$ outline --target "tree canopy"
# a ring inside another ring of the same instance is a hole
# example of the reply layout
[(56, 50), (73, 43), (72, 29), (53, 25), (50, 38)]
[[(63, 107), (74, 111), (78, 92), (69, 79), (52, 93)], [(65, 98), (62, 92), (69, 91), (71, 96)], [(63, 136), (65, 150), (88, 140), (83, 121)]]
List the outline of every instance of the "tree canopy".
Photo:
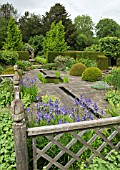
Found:
[(113, 20), (114, 19), (105, 18), (103, 19), (102, 19), (97, 23), (96, 28), (96, 34), (98, 37), (99, 38), (103, 38), (108, 36), (109, 37), (120, 37), (120, 25)]
[(40, 35), (41, 33), (41, 17), (40, 15), (30, 14), (27, 10), (24, 14), (24, 16), (22, 16), (19, 20), (19, 27), (21, 30), (23, 36), (23, 40), (24, 42), (28, 42), (28, 41), (31, 36)]
[(7, 37), (3, 47), (5, 50), (13, 50), (18, 51), (16, 50), (20, 51), (21, 50), (23, 45), (22, 40), (22, 35), (20, 30), (16, 24), (16, 23), (13, 17), (11, 17), (8, 23), (7, 30)]
[(0, 16), (6, 19), (7, 21), (8, 22), (11, 16), (12, 17), (15, 19), (17, 19), (18, 15), (18, 13), (17, 9), (15, 9), (13, 5), (8, 3), (8, 1), (6, 4), (0, 5)]
[(59, 3), (56, 3), (55, 5), (51, 7), (49, 12), (46, 12), (42, 19), (42, 33), (45, 37), (47, 31), (51, 30), (50, 29), (50, 27), (53, 21), (56, 24), (57, 23), (61, 20), (64, 27), (65, 35), (65, 41), (66, 41), (68, 46), (73, 47), (76, 41), (76, 30), (74, 25), (69, 17), (68, 13), (66, 11), (65, 7)]
[(54, 21), (51, 25), (50, 31), (47, 32), (43, 42), (43, 52), (46, 53), (49, 51), (64, 51), (68, 49), (67, 43), (65, 41), (65, 37), (64, 26), (62, 25), (62, 21), (58, 21), (60, 22), (55, 25)]

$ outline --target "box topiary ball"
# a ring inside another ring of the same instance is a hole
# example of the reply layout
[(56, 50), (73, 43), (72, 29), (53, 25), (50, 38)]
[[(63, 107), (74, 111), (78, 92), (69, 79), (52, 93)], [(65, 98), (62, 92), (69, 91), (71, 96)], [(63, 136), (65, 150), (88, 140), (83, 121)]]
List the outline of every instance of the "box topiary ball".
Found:
[(80, 63), (77, 63), (73, 65), (70, 70), (70, 75), (75, 76), (81, 76), (84, 70), (87, 68), (84, 64)]
[(90, 67), (86, 69), (85, 69), (82, 74), (82, 80), (87, 80), (85, 81), (93, 82), (101, 79), (102, 77), (102, 71), (98, 68), (94, 67)]

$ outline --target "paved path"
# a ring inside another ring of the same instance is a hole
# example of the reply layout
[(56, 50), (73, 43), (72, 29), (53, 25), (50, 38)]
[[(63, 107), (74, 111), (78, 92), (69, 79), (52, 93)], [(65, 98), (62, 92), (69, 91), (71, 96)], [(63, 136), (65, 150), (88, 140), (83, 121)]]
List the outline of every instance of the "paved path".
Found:
[[(90, 98), (93, 102), (96, 102), (99, 108), (99, 110), (106, 110), (108, 104), (104, 99), (104, 95), (106, 91), (104, 90), (98, 90), (91, 88), (91, 84), (93, 84), (93, 82), (89, 82), (83, 81), (82, 82), (81, 77), (75, 76), (71, 76), (67, 73), (64, 72), (60, 72), (61, 77), (63, 77), (67, 74), (67, 75), (69, 79), (69, 83), (63, 83), (55, 84), (51, 83), (43, 84), (37, 78), (37, 84), (40, 90), (40, 96), (48, 94), (49, 95), (54, 95), (60, 98), (63, 104), (68, 108), (69, 108), (74, 105), (74, 99), (63, 91), (63, 90), (60, 89), (60, 87), (63, 87), (70, 92), (75, 96), (79, 98), (81, 94), (82, 95), (86, 98)], [(25, 76), (32, 78), (35, 76), (37, 76), (37, 74), (39, 71), (39, 69), (35, 69), (28, 72), (26, 72)], [(45, 74), (49, 76), (55, 76), (55, 71), (48, 70), (44, 70)]]

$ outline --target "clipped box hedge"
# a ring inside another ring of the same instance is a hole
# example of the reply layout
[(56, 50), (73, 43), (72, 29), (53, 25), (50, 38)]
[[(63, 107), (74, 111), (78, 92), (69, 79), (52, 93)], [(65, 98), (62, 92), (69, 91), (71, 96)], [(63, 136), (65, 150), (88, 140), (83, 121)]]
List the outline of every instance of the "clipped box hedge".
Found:
[(98, 55), (96, 60), (97, 64), (97, 67), (102, 70), (107, 70), (108, 68), (108, 57), (107, 57), (104, 55)]
[(19, 60), (29, 60), (29, 52), (27, 51), (17, 51), (17, 52), (19, 56), (19, 58), (18, 56)]
[(120, 66), (120, 59), (119, 57), (116, 61), (116, 64), (119, 68)]

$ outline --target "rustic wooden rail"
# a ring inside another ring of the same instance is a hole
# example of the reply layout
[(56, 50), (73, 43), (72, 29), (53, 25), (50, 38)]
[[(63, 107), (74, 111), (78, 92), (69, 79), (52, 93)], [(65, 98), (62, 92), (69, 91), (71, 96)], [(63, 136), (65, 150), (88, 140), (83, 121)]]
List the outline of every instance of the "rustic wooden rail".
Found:
[[(116, 117), (103, 118), (96, 120), (80, 122), (63, 124), (57, 125), (44, 126), (31, 128), (26, 128), (26, 124), (24, 116), (24, 107), (22, 102), (19, 97), (20, 90), (19, 85), (19, 76), (17, 70), (17, 66), (14, 66), (15, 74), (13, 79), (14, 81), (14, 86), (15, 96), (13, 101), (11, 105), (12, 109), (13, 117), (13, 128), (14, 138), (16, 157), (16, 169), (19, 170), (29, 170), (28, 163), (27, 138), (32, 137), (33, 155), (33, 170), (38, 170), (38, 169), (42, 170), (40, 166), (39, 168), (37, 163), (43, 158), (48, 162), (46, 165), (46, 170), (51, 169), (52, 169), (53, 166), (58, 168), (59, 169), (64, 170), (68, 170), (75, 161), (80, 161), (81, 159), (82, 154), (88, 149), (90, 150), (91, 154), (87, 160), (87, 161), (91, 161), (92, 157), (98, 156), (103, 159), (106, 160), (106, 156), (111, 154), (111, 151), (114, 150), (119, 151), (120, 146), (120, 142), (119, 140), (115, 143), (113, 142), (114, 138), (118, 135), (120, 136), (120, 116)], [(37, 145), (37, 139), (38, 135), (40, 137), (44, 137), (47, 139), (48, 143), (44, 146), (41, 148), (42, 147)], [(65, 146), (60, 141), (60, 140), (62, 136), (68, 133), (70, 133), (72, 137)], [(57, 146), (60, 150), (56, 155), (51, 157), (48, 153), (49, 149), (53, 146)], [(66, 153), (70, 158), (66, 164), (64, 165), (58, 160)], [(77, 148), (77, 153), (74, 153), (74, 151), (70, 149), (76, 142), (82, 143), (81, 147)], [(86, 132), (90, 132), (91, 129), (94, 132), (91, 138), (87, 140), (86, 141), (83, 137)], [(98, 136), (101, 141), (100, 145), (95, 148), (91, 144), (98, 138)], [(110, 131), (108, 136), (103, 135), (104, 130), (108, 130), (111, 128), (113, 129)], [(106, 146), (109, 146), (108, 152), (104, 155), (102, 154), (102, 150), (106, 148)]]

